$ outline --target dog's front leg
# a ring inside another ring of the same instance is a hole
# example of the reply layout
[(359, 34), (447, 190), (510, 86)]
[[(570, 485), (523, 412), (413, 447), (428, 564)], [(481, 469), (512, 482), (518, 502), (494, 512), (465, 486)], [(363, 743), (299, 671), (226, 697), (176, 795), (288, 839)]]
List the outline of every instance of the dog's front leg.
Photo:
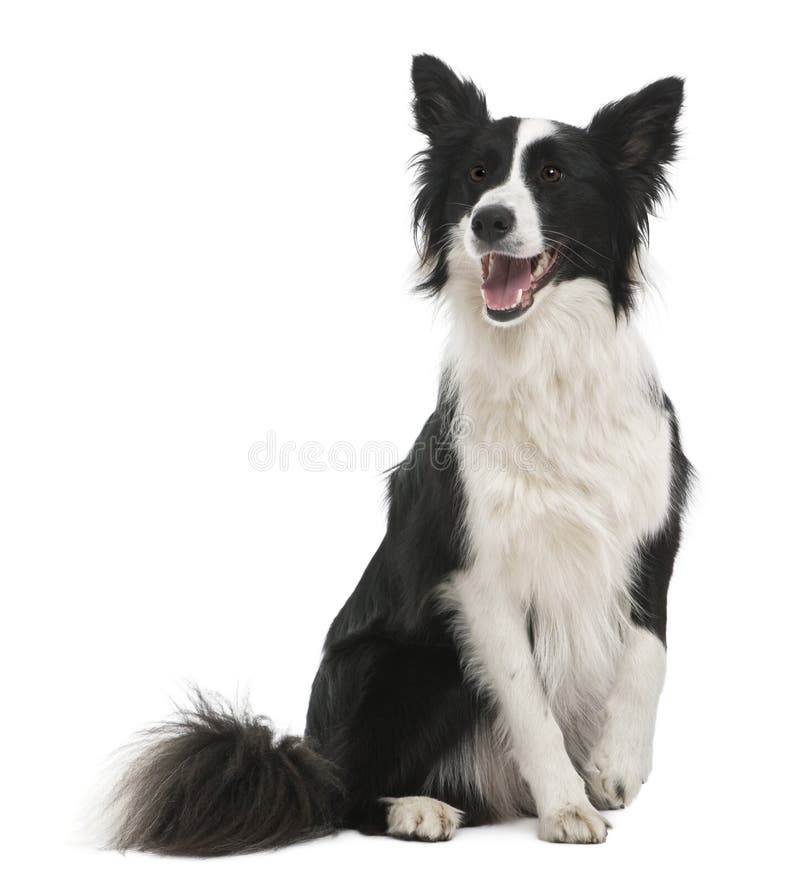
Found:
[(606, 718), (600, 738), (592, 751), (587, 771), (587, 781), (593, 801), (601, 808), (621, 808), (632, 801), (647, 778), (652, 767), (652, 749), (658, 701), (664, 681), (665, 669), (665, 646), (657, 636), (646, 628), (630, 623), (625, 638), (625, 649), (619, 663), (614, 686), (607, 704)]
[(465, 650), (469, 669), (491, 693), (499, 706), (499, 713), (507, 730), (511, 751), (536, 804), (540, 838), (554, 842), (596, 843), (605, 841), (608, 824), (589, 802), (582, 779), (575, 769), (567, 754), (562, 733), (550, 709), (544, 688), (533, 661), (524, 610), (519, 600), (504, 591), (495, 592), (466, 574), (456, 585), (454, 594), (463, 617)]

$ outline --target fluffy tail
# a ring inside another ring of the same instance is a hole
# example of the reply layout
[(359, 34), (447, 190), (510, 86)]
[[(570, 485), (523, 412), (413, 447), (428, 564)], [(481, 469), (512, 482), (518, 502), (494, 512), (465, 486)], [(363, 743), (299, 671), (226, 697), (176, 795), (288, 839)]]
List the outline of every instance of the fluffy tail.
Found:
[(146, 742), (120, 780), (111, 800), (118, 814), (110, 846), (121, 850), (136, 849), (174, 855), (213, 856), (276, 848), (331, 832), (337, 826), (343, 795), (334, 767), (298, 737), (276, 738), (268, 721), (220, 701), (211, 702), (197, 691), (192, 709), (180, 710), (177, 718), (148, 731)]

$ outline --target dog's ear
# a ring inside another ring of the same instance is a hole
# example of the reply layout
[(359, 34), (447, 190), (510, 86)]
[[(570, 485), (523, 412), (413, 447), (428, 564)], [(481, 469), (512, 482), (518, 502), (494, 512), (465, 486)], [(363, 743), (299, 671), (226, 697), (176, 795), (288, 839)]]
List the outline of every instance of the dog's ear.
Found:
[(669, 77), (650, 84), (640, 91), (608, 105), (597, 112), (588, 128), (603, 153), (645, 200), (644, 210), (649, 211), (668, 187), (665, 175), (667, 166), (676, 156), (678, 144), (677, 120), (682, 106), (684, 87), (683, 80), (677, 77)]
[(413, 57), (412, 80), (414, 91), (413, 110), (418, 130), (434, 142), (449, 127), (487, 122), (489, 118), (484, 95), (470, 80), (462, 80), (442, 60), (430, 55), (424, 54)]

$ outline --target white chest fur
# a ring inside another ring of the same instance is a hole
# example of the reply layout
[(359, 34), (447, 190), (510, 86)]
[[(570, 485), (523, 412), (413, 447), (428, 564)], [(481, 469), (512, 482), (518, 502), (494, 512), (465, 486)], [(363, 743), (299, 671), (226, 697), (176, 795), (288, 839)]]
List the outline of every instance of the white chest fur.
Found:
[[(638, 542), (661, 526), (668, 508), (670, 473), (670, 426), (655, 393), (658, 389), (654, 367), (636, 329), (626, 320), (615, 321), (607, 296), (599, 284), (582, 280), (558, 285), (522, 326), (508, 329), (490, 327), (477, 316), (458, 317), (448, 356), (448, 370), (458, 403), (457, 448), (465, 496), (465, 528), (470, 552), (468, 585), (490, 596), (513, 597), (513, 611), (530, 620), (534, 636), (534, 658), (554, 711), (575, 754), (582, 755), (595, 730), (614, 675), (630, 604), (627, 591)], [(463, 302), (453, 309), (474, 312), (474, 306)], [(452, 593), (457, 605), (459, 592), (456, 580)]]

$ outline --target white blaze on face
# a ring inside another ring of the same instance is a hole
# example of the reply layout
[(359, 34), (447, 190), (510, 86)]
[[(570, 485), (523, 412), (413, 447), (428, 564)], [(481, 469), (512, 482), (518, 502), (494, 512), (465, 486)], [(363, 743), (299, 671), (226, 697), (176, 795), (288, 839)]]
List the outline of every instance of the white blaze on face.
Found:
[[(537, 209), (533, 196), (524, 179), (523, 159), (526, 149), (533, 143), (556, 132), (556, 127), (551, 121), (536, 119), (523, 119), (519, 125), (511, 168), (507, 179), (503, 184), (484, 193), (473, 209), (470, 219), (482, 208), (493, 205), (501, 205), (511, 210), (515, 216), (515, 225), (513, 230), (503, 242), (501, 252), (520, 257), (532, 257), (545, 250)], [(465, 228), (465, 248), (468, 254), (476, 258), (486, 251), (485, 245), (476, 239), (468, 223)]]

